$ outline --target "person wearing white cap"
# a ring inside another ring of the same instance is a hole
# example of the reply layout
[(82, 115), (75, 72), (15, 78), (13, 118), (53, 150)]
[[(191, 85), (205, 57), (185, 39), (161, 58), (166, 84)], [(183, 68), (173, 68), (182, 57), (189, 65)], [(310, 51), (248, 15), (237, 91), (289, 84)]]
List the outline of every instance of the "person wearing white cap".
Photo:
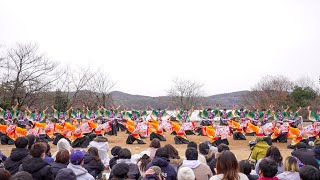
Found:
[(178, 172), (177, 179), (180, 180), (195, 180), (195, 175), (192, 169), (188, 167), (183, 167), (179, 169)]

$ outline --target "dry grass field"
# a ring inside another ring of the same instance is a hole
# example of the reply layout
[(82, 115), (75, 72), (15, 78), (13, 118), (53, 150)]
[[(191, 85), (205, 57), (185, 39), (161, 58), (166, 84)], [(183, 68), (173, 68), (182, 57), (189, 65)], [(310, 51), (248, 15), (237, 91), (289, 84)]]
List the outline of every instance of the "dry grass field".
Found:
[[(125, 142), (128, 135), (123, 132), (119, 132), (118, 136), (106, 136), (108, 139), (110, 148), (117, 145), (118, 146), (124, 147), (129, 149), (133, 153), (131, 154), (139, 153), (142, 151), (147, 149), (150, 143), (150, 139), (142, 139), (147, 143), (144, 145), (140, 145), (135, 142), (135, 143), (131, 145), (127, 145)], [(229, 145), (231, 149), (235, 154), (239, 161), (240, 160), (247, 159), (251, 151), (250, 150), (248, 145), (249, 141), (254, 139), (256, 137), (247, 137), (247, 141), (237, 141), (233, 140), (230, 136), (229, 141), (230, 145)], [(167, 142), (161, 142), (163, 146), (164, 145), (168, 143), (172, 144), (179, 152), (179, 156), (184, 156), (185, 148), (186, 150), (187, 145), (176, 145), (173, 140), (174, 136), (168, 133), (165, 137), (167, 138)], [(278, 147), (280, 150), (284, 158), (290, 155), (290, 154), (292, 150), (288, 149), (287, 148), (287, 143), (273, 143), (273, 145)], [(190, 141), (194, 141), (198, 143), (208, 140), (208, 138), (204, 136), (189, 135), (188, 138)], [(9, 155), (11, 150), (14, 146), (15, 145), (0, 145), (0, 149), (4, 154), (8, 156)], [(51, 151), (52, 153), (56, 151), (56, 149), (57, 149), (55, 145), (50, 144), (51, 146)]]

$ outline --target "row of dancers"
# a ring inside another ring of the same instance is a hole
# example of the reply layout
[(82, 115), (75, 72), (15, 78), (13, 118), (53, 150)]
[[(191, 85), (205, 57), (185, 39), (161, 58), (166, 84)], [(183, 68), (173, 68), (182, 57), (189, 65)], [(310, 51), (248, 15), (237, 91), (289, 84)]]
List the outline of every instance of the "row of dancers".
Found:
[(121, 111), (120, 107), (107, 109), (102, 107), (95, 111), (84, 108), (83, 110), (70, 108), (65, 112), (59, 111), (52, 107), (54, 119), (48, 119), (46, 115), (47, 107), (42, 112), (35, 108), (32, 112), (28, 107), (23, 111), (19, 111), (16, 106), (6, 110), (0, 109), (5, 124), (0, 125), (1, 144), (12, 144), (17, 137), (31, 134), (42, 140), (51, 141), (55, 144), (62, 138), (68, 139), (73, 147), (87, 147), (90, 141), (97, 136), (112, 135), (116, 135), (119, 130), (128, 132), (127, 144), (133, 144), (136, 140), (138, 144), (145, 144), (143, 139), (149, 137), (151, 140), (156, 138), (162, 141), (167, 141), (164, 132), (170, 132), (174, 137), (175, 144), (185, 144), (189, 142), (187, 136), (199, 134), (197, 135), (207, 136), (213, 145), (218, 145), (221, 143), (229, 144), (228, 137), (232, 135), (234, 140), (245, 140), (248, 135), (264, 136), (271, 143), (276, 141), (285, 143), (288, 139), (292, 139), (291, 148), (300, 141), (313, 141), (319, 137), (320, 128), (319, 119), (320, 111), (313, 113), (308, 106), (309, 117), (314, 123), (307, 126), (303, 126), (298, 114), (301, 108), (296, 111), (289, 111), (289, 107), (282, 110), (279, 109), (275, 111), (271, 105), (269, 109), (260, 109), (249, 110), (248, 108), (240, 109), (233, 108), (232, 110), (221, 109), (217, 105), (214, 110), (210, 108), (199, 110), (198, 117), (202, 119), (199, 125), (190, 118), (194, 110), (184, 110), (178, 109), (173, 113), (169, 114), (168, 110), (164, 109)]

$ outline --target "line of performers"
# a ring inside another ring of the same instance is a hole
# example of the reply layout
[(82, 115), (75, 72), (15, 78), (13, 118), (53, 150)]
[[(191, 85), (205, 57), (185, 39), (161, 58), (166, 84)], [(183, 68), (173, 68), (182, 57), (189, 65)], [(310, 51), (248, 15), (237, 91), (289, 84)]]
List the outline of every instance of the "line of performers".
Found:
[(289, 110), (291, 108), (273, 110), (273, 105), (268, 109), (260, 109), (255, 108), (252, 111), (247, 108), (241, 109), (232, 108), (234, 109), (228, 112), (225, 108), (222, 112), (219, 108), (213, 109), (204, 109), (199, 112), (199, 115), (202, 119), (200, 126), (197, 130), (199, 135), (204, 135), (208, 136), (213, 145), (217, 145), (221, 143), (229, 144), (228, 139), (229, 136), (233, 136), (233, 140), (246, 140), (246, 136), (252, 136), (263, 137), (268, 143), (270, 145), (274, 142), (287, 143), (288, 139), (292, 139), (290, 145), (289, 143), (288, 148), (294, 148), (296, 144), (302, 141), (308, 144), (319, 138), (320, 132), (320, 108), (316, 113), (311, 111), (309, 106), (308, 109), (308, 119), (312, 121), (312, 124), (303, 126), (301, 117), (298, 114), (301, 108), (295, 111)]
[(154, 109), (139, 111), (135, 110), (129, 111), (128, 110), (120, 111), (120, 107), (108, 109), (101, 107), (95, 111), (90, 110), (85, 107), (82, 109), (73, 109), (72, 107), (65, 112), (59, 111), (52, 107), (53, 111), (53, 118), (47, 118), (46, 114), (47, 108), (42, 111), (35, 109), (32, 112), (28, 107), (23, 111), (19, 111), (16, 106), (5, 110), (0, 108), (0, 117), (5, 121), (0, 126), (0, 135), (2, 144), (13, 144), (15, 139), (20, 136), (33, 135), (37, 137), (37, 139), (45, 141), (53, 141), (54, 145), (62, 138), (69, 140), (72, 146), (85, 148), (97, 136), (112, 135), (116, 136), (118, 131), (125, 131), (128, 133), (127, 144), (131, 144), (136, 141), (139, 144), (145, 144), (143, 139), (149, 137), (151, 141), (154, 137), (162, 141), (167, 141), (164, 132), (170, 132), (174, 137), (175, 144), (186, 144), (189, 142), (187, 136), (196, 134), (208, 137), (212, 144), (216, 146), (222, 143), (229, 144), (228, 137), (233, 136), (233, 140), (245, 140), (247, 136), (264, 136), (269, 143), (276, 142), (286, 143), (288, 139), (292, 139), (292, 143), (288, 147), (293, 148), (299, 141), (313, 141), (319, 137), (320, 127), (320, 110), (312, 112), (308, 106), (309, 116), (309, 120), (315, 121), (310, 125), (303, 127), (298, 114), (301, 108), (296, 111), (289, 111), (290, 108), (274, 111), (272, 106), (268, 109), (260, 109), (249, 110), (248, 108), (240, 109), (233, 108), (231, 112), (216, 106), (215, 109), (207, 108), (199, 111), (198, 116), (201, 120), (200, 125), (196, 126), (196, 121), (191, 121), (191, 115), (195, 110), (183, 110), (177, 109), (169, 114), (167, 110)]

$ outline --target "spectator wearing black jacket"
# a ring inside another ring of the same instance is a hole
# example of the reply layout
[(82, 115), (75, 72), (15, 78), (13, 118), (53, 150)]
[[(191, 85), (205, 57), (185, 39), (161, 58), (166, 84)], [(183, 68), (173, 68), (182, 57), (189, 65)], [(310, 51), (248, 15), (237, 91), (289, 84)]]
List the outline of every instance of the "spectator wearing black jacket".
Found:
[(29, 142), (28, 138), (26, 137), (18, 137), (15, 142), (15, 144), (16, 148), (13, 148), (10, 155), (6, 160), (4, 163), (4, 166), (6, 170), (7, 170), (13, 175), (18, 172), (19, 167), (22, 163), (24, 161), (31, 159), (32, 157), (30, 154), (28, 149), (27, 149)]
[(116, 163), (117, 165), (117, 161), (119, 158), (119, 153), (122, 148), (118, 146), (114, 146), (111, 150), (111, 153), (112, 157), (109, 162), (109, 166), (111, 170), (112, 168)]
[(32, 155), (32, 158), (28, 160), (22, 162), (22, 163), (19, 168), (19, 171), (24, 171), (29, 172), (32, 176), (34, 180), (52, 180), (55, 178), (54, 177), (51, 166), (46, 162), (44, 161), (45, 155), (46, 150), (47, 148), (45, 144), (41, 142), (33, 144), (33, 145), (30, 150), (30, 154)]
[(55, 163), (54, 161), (51, 165), (53, 174), (54, 174), (54, 177), (56, 177), (59, 171), (60, 170), (64, 168), (67, 168), (68, 165), (70, 160), (70, 155), (68, 150), (60, 150), (59, 152), (58, 150), (58, 154), (57, 152)]
[(319, 166), (317, 162), (314, 154), (313, 151), (307, 149), (306, 143), (300, 142), (296, 145), (296, 148), (291, 154), (296, 157), (305, 165), (310, 165), (318, 169), (319, 169)]
[(95, 147), (90, 147), (84, 157), (84, 163), (83, 167), (95, 178), (99, 175), (101, 174), (101, 173), (104, 169), (104, 165), (101, 160), (99, 156), (98, 149)]

